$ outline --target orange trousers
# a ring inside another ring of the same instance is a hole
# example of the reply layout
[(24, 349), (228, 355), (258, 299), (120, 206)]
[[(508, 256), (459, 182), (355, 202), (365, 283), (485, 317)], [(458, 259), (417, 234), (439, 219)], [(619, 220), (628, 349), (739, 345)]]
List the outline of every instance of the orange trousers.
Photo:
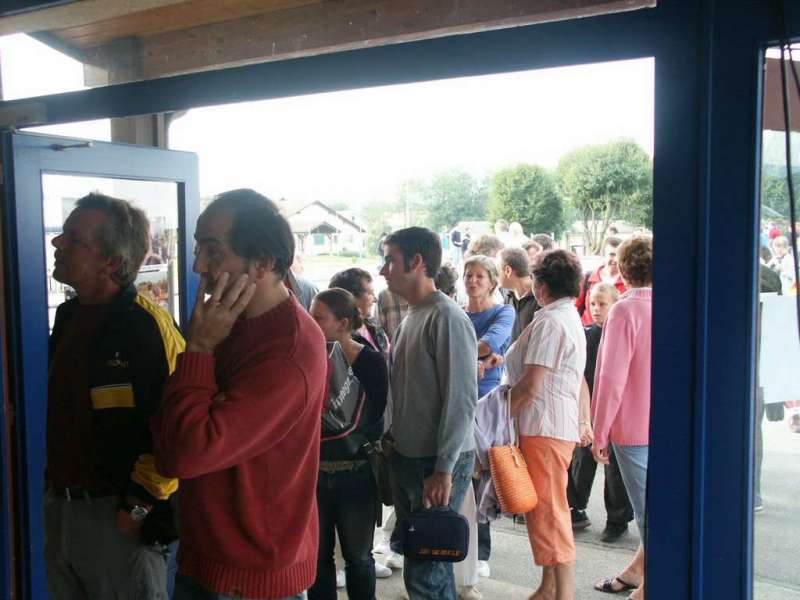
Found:
[(554, 566), (558, 564), (569, 563), (575, 561), (575, 550), (570, 511), (566, 495), (568, 470), (576, 443), (557, 439), (537, 436), (520, 436), (520, 446), (538, 496), (538, 503), (535, 509), (526, 515), (526, 522), (535, 564), (541, 566)]

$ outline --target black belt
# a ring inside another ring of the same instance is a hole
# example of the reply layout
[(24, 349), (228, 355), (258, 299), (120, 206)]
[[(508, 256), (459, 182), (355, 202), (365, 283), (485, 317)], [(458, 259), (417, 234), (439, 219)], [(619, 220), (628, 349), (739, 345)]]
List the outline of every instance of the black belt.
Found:
[(98, 498), (116, 495), (116, 491), (111, 488), (107, 488), (91, 489), (77, 486), (61, 487), (50, 486), (49, 489), (55, 496), (69, 500), (74, 500), (90, 498)]
[(352, 471), (356, 470), (367, 464), (367, 460), (357, 459), (358, 460), (334, 461), (321, 460), (319, 466), (320, 472), (331, 474), (339, 472)]

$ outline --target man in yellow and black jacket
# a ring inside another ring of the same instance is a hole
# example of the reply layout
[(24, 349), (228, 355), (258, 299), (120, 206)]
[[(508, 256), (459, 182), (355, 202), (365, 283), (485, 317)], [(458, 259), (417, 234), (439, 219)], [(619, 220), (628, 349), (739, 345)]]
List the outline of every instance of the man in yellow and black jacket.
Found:
[(184, 342), (170, 314), (136, 291), (132, 284), (150, 243), (145, 213), (124, 201), (93, 193), (81, 199), (65, 223), (63, 233), (55, 239), (55, 279), (74, 288), (77, 296), (58, 307), (50, 340), (45, 515), (45, 547), (50, 595), (53, 599), (77, 597), (106, 598), (166, 599), (167, 545), (178, 537), (170, 497), (178, 488), (177, 480), (161, 477), (154, 467), (149, 420), (159, 405), (166, 380), (175, 367), (177, 355), (184, 350)]

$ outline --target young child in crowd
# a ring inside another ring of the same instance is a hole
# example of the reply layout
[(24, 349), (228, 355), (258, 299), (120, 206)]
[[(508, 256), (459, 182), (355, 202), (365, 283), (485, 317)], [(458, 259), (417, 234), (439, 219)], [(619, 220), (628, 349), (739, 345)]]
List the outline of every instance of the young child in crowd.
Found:
[[(585, 511), (587, 506), (597, 467), (589, 447), (577, 447), (574, 454), (568, 482), (568, 499), (571, 510), (573, 530), (579, 530), (588, 527), (591, 523)], [(587, 346), (587, 357), (584, 375), (591, 393), (593, 391), (596, 362), (602, 334), (602, 329), (611, 308), (619, 296), (619, 291), (613, 283), (600, 282), (591, 287), (589, 301), (589, 309), (594, 323), (585, 327)], [(614, 543), (628, 530), (628, 524), (633, 518), (633, 512), (615, 461), (606, 468), (604, 496), (607, 518), (601, 540), (607, 543)]]

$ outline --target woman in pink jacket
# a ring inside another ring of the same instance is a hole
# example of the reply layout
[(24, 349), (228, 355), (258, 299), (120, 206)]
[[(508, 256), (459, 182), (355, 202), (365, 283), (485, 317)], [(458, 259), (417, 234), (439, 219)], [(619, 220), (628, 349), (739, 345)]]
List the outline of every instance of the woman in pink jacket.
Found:
[(618, 248), (617, 257), (620, 271), (628, 289), (611, 309), (605, 325), (597, 361), (592, 407), (594, 436), (593, 453), (598, 463), (609, 464), (609, 445), (613, 444), (623, 481), (632, 505), (642, 541), (633, 559), (627, 567), (613, 578), (598, 582), (595, 587), (600, 591), (617, 593), (631, 589), (636, 590), (628, 597), (633, 600), (643, 600), (645, 594), (644, 577), (646, 534), (645, 504), (648, 454), (651, 386), (652, 260), (652, 238), (637, 236), (627, 240)]

